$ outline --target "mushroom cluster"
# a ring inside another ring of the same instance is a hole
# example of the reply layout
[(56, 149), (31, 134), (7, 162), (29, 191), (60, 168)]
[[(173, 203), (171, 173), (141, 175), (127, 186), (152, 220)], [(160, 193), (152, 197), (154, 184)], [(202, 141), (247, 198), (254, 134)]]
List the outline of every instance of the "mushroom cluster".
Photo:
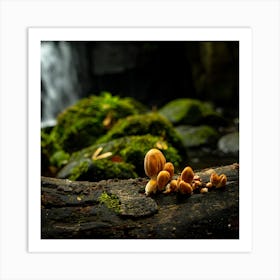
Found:
[(211, 188), (211, 187), (220, 188), (225, 186), (227, 181), (227, 178), (225, 174), (218, 175), (216, 172), (213, 172), (210, 177), (210, 183), (209, 181), (206, 185), (206, 187)]
[(175, 192), (179, 193), (183, 195), (192, 195), (194, 191), (200, 193), (207, 193), (209, 188), (215, 187), (216, 188), (220, 188), (226, 186), (227, 178), (225, 174), (218, 175), (215, 171), (210, 176), (210, 182), (206, 183), (207, 184), (203, 183), (200, 177), (194, 173), (193, 169), (189, 166), (185, 167), (182, 172), (177, 179), (173, 179), (174, 173), (174, 166), (171, 162), (167, 162), (163, 154), (160, 150), (153, 148), (146, 153), (144, 160), (144, 169), (146, 174), (150, 179), (145, 188), (145, 194), (147, 195), (154, 194), (159, 191), (166, 194), (170, 193)]

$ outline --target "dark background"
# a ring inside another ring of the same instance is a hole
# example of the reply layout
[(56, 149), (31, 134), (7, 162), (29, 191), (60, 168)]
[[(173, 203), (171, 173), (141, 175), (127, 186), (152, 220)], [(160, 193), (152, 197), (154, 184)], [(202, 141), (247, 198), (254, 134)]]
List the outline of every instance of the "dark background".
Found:
[(79, 99), (92, 94), (98, 94), (102, 91), (108, 91), (115, 95), (133, 97), (152, 108), (158, 108), (173, 99), (186, 97), (199, 99), (205, 101), (210, 101), (223, 112), (226, 117), (238, 118), (239, 98), (239, 42), (235, 41), (221, 42), (193, 42), (189, 41), (131, 42), (68, 42), (61, 41), (57, 42), (41, 42), (41, 70), (42, 78), (41, 82), (42, 88), (41, 94), (42, 116), (42, 121), (47, 122), (53, 120), (59, 112)]

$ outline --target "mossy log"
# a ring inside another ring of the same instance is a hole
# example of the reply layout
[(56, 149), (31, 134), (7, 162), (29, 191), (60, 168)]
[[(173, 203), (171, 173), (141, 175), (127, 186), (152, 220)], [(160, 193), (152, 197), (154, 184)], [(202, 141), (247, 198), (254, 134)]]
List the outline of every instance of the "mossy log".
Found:
[(95, 182), (72, 181), (45, 177), (41, 177), (41, 239), (60, 239), (64, 238), (71, 239), (96, 239), (100, 238), (105, 239), (170, 239), (239, 239), (239, 164), (235, 164), (214, 168), (205, 169), (195, 173), (199, 175), (204, 183), (208, 182), (210, 175), (213, 170), (219, 174), (224, 173), (228, 179), (226, 187), (221, 189), (212, 189), (206, 194), (194, 194), (189, 197), (176, 194), (166, 194), (160, 193), (150, 197), (145, 196), (144, 189), (149, 178), (142, 178), (123, 180), (114, 179)]

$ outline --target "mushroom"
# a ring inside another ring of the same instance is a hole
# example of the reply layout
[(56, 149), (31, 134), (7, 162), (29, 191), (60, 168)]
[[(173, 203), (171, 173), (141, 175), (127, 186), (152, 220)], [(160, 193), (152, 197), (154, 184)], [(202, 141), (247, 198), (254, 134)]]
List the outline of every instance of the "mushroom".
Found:
[(216, 186), (219, 182), (219, 175), (215, 172), (213, 172), (210, 177), (210, 184), (211, 182), (213, 186)]
[(221, 174), (219, 177), (219, 182), (216, 186), (216, 188), (220, 188), (225, 186), (227, 181), (227, 178), (225, 174)]
[(210, 179), (210, 183), (217, 188), (220, 188), (225, 186), (227, 181), (227, 178), (225, 174), (218, 175), (218, 174), (214, 172), (214, 173), (211, 174)]
[(153, 179), (150, 179), (145, 188), (145, 193), (146, 195), (150, 195), (152, 193), (156, 193), (157, 189), (157, 181)]
[(166, 162), (163, 169), (164, 170), (168, 171), (170, 175), (170, 178), (172, 178), (174, 174), (174, 165), (170, 162)]
[(204, 187), (200, 189), (200, 193), (203, 194), (208, 192), (208, 188), (206, 187)]
[(178, 191), (177, 180), (171, 180), (171, 181), (167, 186), (165, 192), (164, 190), (164, 194), (168, 194), (172, 192), (176, 192)]
[(191, 185), (188, 183), (184, 181), (181, 181), (179, 184), (178, 189), (179, 193), (184, 194), (191, 195), (193, 190)]
[(185, 167), (181, 174), (181, 179), (185, 182), (191, 184), (193, 180), (194, 176), (194, 174), (193, 170), (190, 166), (186, 166), (188, 167)]
[(161, 170), (157, 176), (157, 186), (159, 191), (163, 191), (165, 186), (166, 186), (169, 181), (171, 177), (169, 172), (165, 170)]
[(144, 160), (144, 167), (145, 173), (150, 179), (145, 188), (145, 194), (148, 195), (157, 191), (157, 177), (160, 171), (162, 171), (166, 162), (166, 160), (164, 156), (160, 150), (153, 148), (146, 153)]
[(194, 177), (191, 185), (192, 185), (193, 190), (197, 190), (195, 189), (202, 187), (202, 184), (201, 179), (199, 175), (195, 175)]

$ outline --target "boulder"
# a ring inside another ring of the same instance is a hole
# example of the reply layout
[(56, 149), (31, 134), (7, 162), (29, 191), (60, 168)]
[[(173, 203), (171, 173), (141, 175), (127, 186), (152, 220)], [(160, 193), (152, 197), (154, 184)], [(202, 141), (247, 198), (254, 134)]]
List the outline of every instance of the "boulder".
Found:
[(211, 104), (207, 102), (203, 102), (199, 100), (187, 98), (176, 99), (171, 101), (164, 106), (159, 110), (159, 113), (168, 119), (172, 123), (175, 125), (183, 124), (194, 125), (204, 123), (206, 118), (221, 118), (221, 116), (216, 112)]
[(232, 132), (221, 137), (218, 142), (218, 149), (224, 153), (238, 153), (239, 151), (239, 132)]
[(210, 146), (216, 144), (217, 141), (219, 136), (218, 132), (213, 128), (209, 126), (205, 125), (197, 126), (192, 126), (182, 125), (175, 128), (182, 140), (184, 147), (187, 148), (203, 146)]

